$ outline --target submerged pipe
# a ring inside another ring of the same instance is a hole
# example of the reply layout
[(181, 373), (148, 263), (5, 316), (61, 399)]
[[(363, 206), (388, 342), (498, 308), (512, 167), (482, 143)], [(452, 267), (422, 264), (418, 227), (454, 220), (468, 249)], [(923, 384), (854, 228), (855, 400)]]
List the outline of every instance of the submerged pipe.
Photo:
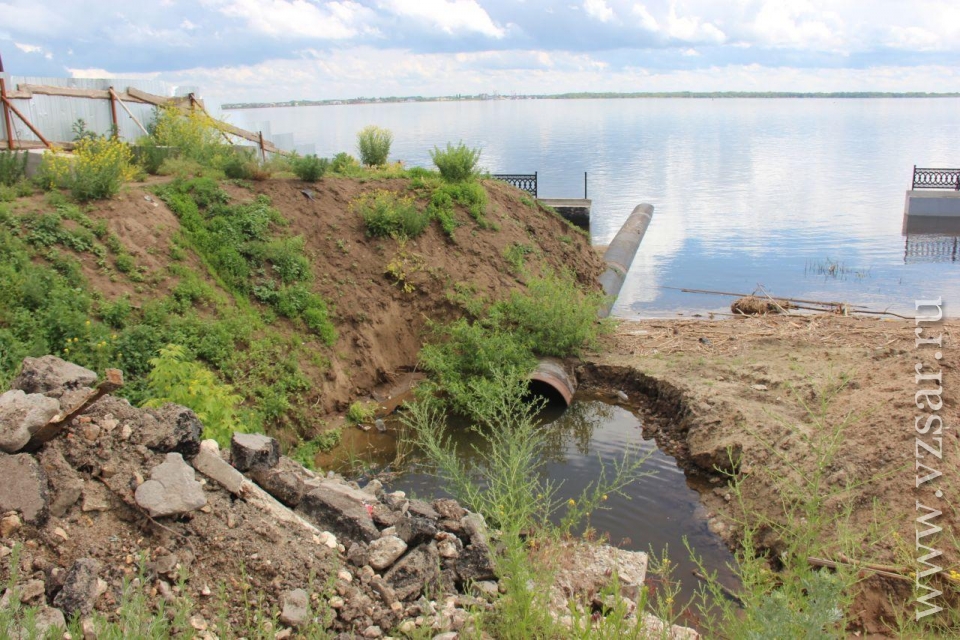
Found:
[(571, 404), (577, 385), (575, 376), (568, 372), (561, 361), (555, 358), (541, 358), (531, 376), (529, 380), (540, 382), (549, 386), (558, 392), (567, 406)]
[(653, 215), (653, 205), (642, 203), (636, 206), (607, 249), (603, 258), (607, 265), (607, 269), (598, 279), (608, 297), (608, 301), (603, 305), (598, 314), (601, 318), (608, 316), (614, 304)]

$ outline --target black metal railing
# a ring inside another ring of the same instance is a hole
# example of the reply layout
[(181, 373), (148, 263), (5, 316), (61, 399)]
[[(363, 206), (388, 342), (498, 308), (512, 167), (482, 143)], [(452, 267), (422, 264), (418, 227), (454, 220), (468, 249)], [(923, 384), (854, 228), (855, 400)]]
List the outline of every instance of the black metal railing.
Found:
[(493, 174), (492, 178), (506, 182), (520, 189), (529, 193), (534, 197), (538, 197), (538, 176), (536, 171), (534, 174)]
[(960, 169), (924, 168), (918, 168), (914, 165), (912, 189), (947, 189), (960, 190)]

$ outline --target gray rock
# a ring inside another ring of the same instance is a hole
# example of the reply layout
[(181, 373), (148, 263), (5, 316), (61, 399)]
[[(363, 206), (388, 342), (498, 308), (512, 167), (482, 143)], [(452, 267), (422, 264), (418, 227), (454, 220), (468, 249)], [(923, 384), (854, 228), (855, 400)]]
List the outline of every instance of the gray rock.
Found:
[(304, 589), (296, 589), (295, 590), (284, 592), (281, 596), (282, 611), (280, 615), (280, 622), (291, 627), (299, 627), (306, 621), (308, 613), (308, 595)]
[(21, 513), (25, 522), (36, 525), (42, 525), (48, 520), (48, 483), (46, 475), (37, 460), (29, 454), (8, 455), (0, 453), (0, 512), (17, 511)]
[(335, 491), (325, 486), (308, 493), (300, 502), (298, 510), (310, 518), (321, 528), (340, 536), (359, 541), (370, 542), (379, 538), (379, 532), (373, 521), (370, 511), (364, 503), (345, 492)]
[(168, 453), (165, 462), (151, 469), (151, 478), (136, 488), (135, 501), (153, 517), (159, 517), (189, 512), (204, 506), (206, 501), (201, 485), (195, 478), (194, 469), (185, 462), (179, 453)]
[(63, 517), (67, 512), (80, 498), (83, 488), (83, 481), (79, 474), (71, 467), (55, 447), (44, 447), (38, 455), (39, 462), (47, 476), (52, 496), (49, 502), (49, 513), (55, 517)]
[(440, 514), (428, 503), (424, 501), (415, 499), (409, 501), (408, 511), (413, 515), (426, 518), (433, 520), (437, 520), (440, 518)]
[(244, 476), (221, 457), (219, 451), (219, 446), (215, 440), (209, 439), (203, 441), (200, 446), (200, 450), (191, 462), (194, 468), (218, 483), (232, 493), (236, 495), (240, 493), (242, 484), (245, 480)]
[(73, 390), (83, 387), (95, 387), (98, 378), (95, 372), (51, 355), (47, 355), (40, 358), (25, 357), (20, 374), (11, 383), (11, 389), (19, 389), (31, 394), (36, 393), (58, 398), (66, 391)]
[(409, 505), (409, 501), (403, 491), (394, 491), (396, 492), (386, 493), (383, 497), (383, 501), (390, 509), (402, 512), (406, 512)]
[(282, 503), (291, 508), (296, 508), (306, 493), (314, 488), (318, 488), (320, 483), (309, 478), (302, 466), (289, 458), (281, 456), (278, 465), (271, 469), (263, 467), (255, 467), (249, 473), (256, 483)]
[(100, 563), (90, 558), (82, 558), (77, 560), (66, 574), (62, 588), (53, 601), (54, 606), (62, 610), (67, 618), (71, 618), (76, 614), (85, 616), (91, 613), (99, 593), (98, 582), (98, 574), (100, 570)]
[(252, 434), (234, 433), (231, 440), (231, 463), (237, 469), (245, 472), (257, 467), (268, 469), (276, 468), (280, 458), (280, 448), (277, 440), (261, 434)]
[(195, 413), (189, 408), (174, 404), (168, 403), (151, 412), (157, 421), (142, 420), (139, 438), (140, 442), (152, 450), (162, 453), (174, 452), (189, 458), (195, 456), (199, 451), (203, 427)]
[(439, 586), (440, 572), (439, 564), (440, 560), (435, 544), (427, 544), (418, 547), (406, 555), (389, 570), (384, 576), (384, 580), (394, 591), (397, 598), (403, 601), (412, 601), (421, 595), (425, 588), (432, 589), (436, 592)]
[(490, 550), (484, 545), (471, 544), (459, 551), (459, 556), (456, 560), (455, 569), (460, 582), (474, 582), (496, 579), (495, 567)]
[(399, 557), (407, 550), (408, 546), (403, 540), (395, 536), (386, 536), (378, 539), (370, 543), (366, 550), (367, 562), (374, 570), (380, 571), (394, 564)]
[(482, 515), (475, 513), (469, 513), (460, 520), (462, 530), (469, 536), (471, 543), (486, 546), (487, 544), (487, 530), (485, 521)]
[(10, 453), (15, 453), (21, 449), (27, 444), (34, 433), (50, 421), (61, 410), (58, 400), (38, 394), (27, 394), (20, 390), (11, 390), (0, 395), (0, 450)]
[(414, 546), (422, 542), (428, 542), (434, 539), (438, 532), (437, 526), (434, 521), (426, 518), (413, 516), (409, 514), (401, 517), (394, 525), (397, 531), (396, 535), (410, 546)]

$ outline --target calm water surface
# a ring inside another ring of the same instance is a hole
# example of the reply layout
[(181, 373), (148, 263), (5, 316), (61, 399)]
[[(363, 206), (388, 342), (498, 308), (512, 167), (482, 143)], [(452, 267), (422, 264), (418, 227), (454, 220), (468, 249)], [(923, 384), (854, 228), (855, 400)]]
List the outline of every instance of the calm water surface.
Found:
[[(566, 411), (558, 404), (549, 405), (541, 417), (547, 424), (545, 479), (558, 485), (557, 500), (579, 499), (587, 487), (595, 482), (603, 468), (609, 475), (628, 450), (638, 455), (648, 455), (642, 470), (644, 475), (626, 487), (623, 495), (611, 495), (602, 509), (590, 515), (589, 525), (619, 548), (655, 552), (658, 556), (668, 550), (671, 561), (677, 563), (673, 578), (680, 581), (685, 601), (694, 596), (698, 582), (691, 574), (695, 567), (682, 543), (685, 537), (710, 571), (717, 571), (726, 585), (737, 585), (726, 566), (734, 560), (720, 538), (709, 531), (697, 490), (690, 485), (673, 457), (659, 451), (654, 440), (643, 438), (643, 418), (622, 407), (595, 398), (578, 396)], [(383, 434), (349, 429), (344, 434), (345, 446), (360, 452), (365, 459), (379, 467), (391, 465), (395, 454), (395, 431), (389, 430)], [(438, 482), (435, 470), (429, 465), (414, 463), (386, 487), (392, 490), (400, 489), (417, 496), (431, 499), (448, 495)], [(485, 443), (473, 431), (452, 430), (458, 450), (465, 462), (475, 458), (474, 446), (483, 450)]]
[(774, 295), (862, 304), (912, 314), (914, 298), (942, 296), (952, 317), (960, 296), (960, 263), (905, 260), (905, 238), (901, 235), (904, 198), (914, 165), (960, 167), (960, 99), (639, 99), (635, 100), (549, 100), (384, 104), (230, 111), (231, 122), (265, 133), (289, 147), (328, 156), (344, 150), (355, 153), (355, 133), (366, 124), (378, 124), (394, 131), (392, 157), (413, 165), (430, 166), (429, 149), (460, 140), (483, 149), (482, 165), (491, 172), (539, 173), (541, 197), (583, 197), (583, 172), (589, 172), (589, 197), (593, 199), (593, 243), (607, 244), (637, 203), (650, 202), (656, 212), (613, 313), (625, 317), (652, 317), (726, 310), (730, 299), (681, 293), (667, 287), (752, 292), (760, 285)]

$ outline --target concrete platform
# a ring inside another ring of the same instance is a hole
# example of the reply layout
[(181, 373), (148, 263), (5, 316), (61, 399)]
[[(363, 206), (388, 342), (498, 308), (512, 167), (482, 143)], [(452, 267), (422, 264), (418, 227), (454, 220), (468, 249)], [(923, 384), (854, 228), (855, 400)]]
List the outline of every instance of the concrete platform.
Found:
[(565, 219), (577, 226), (589, 232), (590, 226), (590, 214), (593, 200), (587, 199), (540, 198), (540, 202), (552, 208)]
[(906, 193), (905, 208), (904, 212), (906, 216), (960, 217), (960, 191), (916, 190), (908, 190)]

